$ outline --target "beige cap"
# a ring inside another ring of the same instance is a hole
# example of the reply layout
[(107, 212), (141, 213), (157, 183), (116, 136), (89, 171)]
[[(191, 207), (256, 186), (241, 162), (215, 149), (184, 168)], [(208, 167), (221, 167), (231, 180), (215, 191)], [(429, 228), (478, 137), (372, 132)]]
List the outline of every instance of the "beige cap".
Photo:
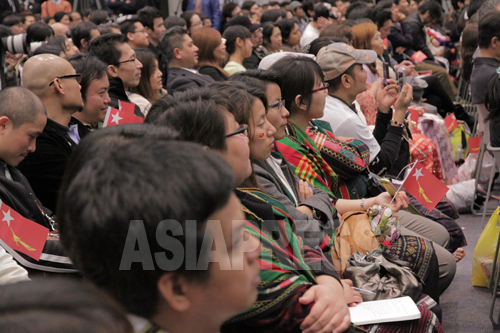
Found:
[(354, 64), (361, 64), (372, 63), (376, 61), (377, 55), (375, 51), (371, 50), (359, 50), (345, 43), (334, 43), (320, 49), (315, 60), (321, 68), (325, 76), (326, 81), (332, 80), (342, 74), (350, 67)]

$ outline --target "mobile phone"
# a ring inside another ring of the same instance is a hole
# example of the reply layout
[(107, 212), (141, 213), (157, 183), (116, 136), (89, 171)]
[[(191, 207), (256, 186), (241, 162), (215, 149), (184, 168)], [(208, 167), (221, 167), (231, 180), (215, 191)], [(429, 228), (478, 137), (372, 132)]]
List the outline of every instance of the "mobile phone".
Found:
[(404, 68), (399, 68), (397, 72), (397, 80), (399, 88), (399, 91), (401, 91), (403, 87), (406, 83), (406, 79), (405, 70)]
[(389, 65), (385, 62), (383, 62), (383, 68), (384, 82), (383, 80), (384, 84), (384, 88), (387, 84), (387, 80), (390, 78), (389, 73)]
[(379, 181), (380, 183), (386, 190), (391, 196), (394, 196), (396, 192), (396, 190), (392, 184), (388, 179), (381, 178)]

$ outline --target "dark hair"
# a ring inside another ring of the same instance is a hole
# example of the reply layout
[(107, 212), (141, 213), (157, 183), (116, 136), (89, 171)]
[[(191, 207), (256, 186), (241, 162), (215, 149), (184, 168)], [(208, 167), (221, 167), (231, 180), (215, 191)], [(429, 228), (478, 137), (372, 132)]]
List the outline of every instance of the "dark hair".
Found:
[(88, 43), (89, 43), (92, 37), (91, 33), (92, 31), (97, 29), (97, 25), (91, 22), (83, 22), (83, 21), (79, 23), (75, 25), (70, 28), (71, 36), (73, 42), (75, 46), (79, 49), (81, 49), (82, 45), (81, 44), (81, 39), (83, 39)]
[(464, 79), (469, 82), (473, 66), (472, 58), (477, 48), (478, 44), (478, 24), (468, 24), (464, 29), (462, 33), (462, 39), (460, 51), (460, 55), (462, 59), (461, 66), (463, 74)]
[(85, 103), (86, 100), (86, 96), (88, 88), (93, 81), (98, 80), (107, 75), (107, 68), (106, 64), (94, 56), (89, 54), (77, 53), (69, 61), (77, 73), (81, 73), (82, 77), (80, 84), (81, 86), (81, 92), (82, 98)]
[(225, 137), (226, 129), (226, 120), (220, 107), (212, 100), (205, 100), (199, 99), (185, 101), (181, 103), (177, 103), (161, 115), (155, 122), (156, 125), (166, 125), (178, 131), (180, 135), (180, 139), (184, 141), (195, 142), (219, 151), (223, 151), (227, 150)]
[(142, 96), (151, 102), (156, 101), (159, 97), (159, 93), (153, 90), (151, 86), (150, 79), (155, 71), (155, 60), (158, 61), (157, 57), (151, 50), (147, 49), (135, 49), (137, 59), (141, 62), (143, 66), (141, 70), (141, 76), (140, 81), (137, 87), (132, 87), (131, 90), (132, 93), (136, 93)]
[(271, 37), (273, 33), (275, 27), (279, 27), (277, 24), (269, 22), (267, 22), (262, 25), (263, 44), (270, 44), (271, 42)]
[(476, 14), (479, 9), (486, 1), (487, 0), (471, 0), (467, 10), (467, 15), (470, 19), (475, 14)]
[(228, 110), (234, 115), (236, 121), (241, 124), (248, 124), (252, 116), (252, 108), (255, 98), (248, 90), (250, 88), (245, 84), (241, 82), (233, 81), (226, 81), (224, 82), (217, 82), (209, 84), (207, 87), (211, 89), (215, 92), (224, 96), (233, 102), (236, 107), (232, 110)]
[(162, 97), (158, 99), (154, 102), (151, 105), (144, 122), (146, 124), (155, 124), (158, 118), (171, 107), (175, 104), (174, 99), (172, 95), (167, 94)]
[(108, 13), (106, 10), (92, 10), (89, 16), (89, 20), (95, 24), (98, 25), (107, 23), (108, 21), (109, 14)]
[(281, 16), (282, 15), (280, 10), (267, 10), (262, 14), (260, 22), (262, 24), (269, 22), (276, 23), (276, 19), (277, 21)]
[(12, 87), (5, 88), (0, 91), (0, 105), (3, 105), (0, 109), (0, 116), (7, 116), (12, 123), (14, 128), (17, 128), (26, 123), (31, 123), (35, 121), (40, 112), (46, 115), (46, 110), (40, 98), (28, 89), (21, 87), (14, 86)]
[(90, 42), (88, 49), (88, 54), (95, 56), (108, 65), (113, 65), (117, 66), (121, 56), (121, 53), (118, 49), (117, 45), (126, 43), (127, 41), (125, 36), (121, 34), (107, 34), (98, 37)]
[(2, 24), (0, 24), (0, 38), (6, 37), (14, 35), (14, 32), (8, 27)]
[[(345, 15), (346, 19), (354, 19), (358, 18), (361, 13), (365, 13), (364, 17), (366, 17), (368, 12), (367, 2), (363, 1), (353, 1), (349, 6), (346, 10), (346, 11)], [(351, 12), (352, 14), (355, 17), (351, 17)]]
[(226, 40), (226, 50), (229, 55), (233, 54), (236, 50), (236, 42), (237, 38), (239, 38), (243, 41), (252, 37), (250, 32), (246, 27), (238, 25), (234, 25), (236, 26), (231, 26), (226, 29), (223, 34), (223, 36)]
[(342, 77), (344, 74), (352, 76), (354, 71), (355, 66), (360, 64), (354, 64), (350, 66), (345, 72), (333, 79), (326, 82), (329, 84), (329, 92), (335, 92), (340, 88), (341, 82)]
[(130, 333), (135, 332), (122, 308), (109, 296), (89, 283), (82, 283), (73, 279), (58, 279), (35, 279), (31, 281), (24, 281), (13, 284), (4, 285), (0, 287), (0, 326), (3, 332), (30, 332), (35, 333), (49, 332), (58, 333), (69, 332), (78, 333), (93, 332)]
[(256, 1), (248, 0), (246, 1), (244, 1), (241, 7), (242, 10), (246, 10), (250, 11), (251, 7), (257, 3)]
[(319, 5), (317, 5), (314, 9), (314, 14), (313, 21), (317, 21), (319, 17), (327, 18), (327, 20), (330, 16), (330, 12), (327, 7), (321, 4)]
[[(488, 84), (486, 93), (485, 98), (485, 107), (489, 112), (488, 117), (484, 120), (487, 121), (496, 120), (500, 119), (500, 81), (499, 74), (495, 72)], [(488, 126), (490, 124), (485, 124)]]
[(235, 74), (231, 76), (231, 80), (245, 82), (245, 77), (256, 79), (262, 82), (263, 86), (260, 88), (267, 89), (267, 84), (272, 83), (276, 84), (281, 87), (282, 83), (281, 77), (274, 70), (251, 69), (244, 72), (240, 72)]
[(50, 45), (55, 46), (59, 48), (59, 46), (64, 53), (65, 53), (66, 49), (66, 38), (63, 36), (58, 35), (54, 35), (47, 41), (47, 45)]
[(46, 24), (42, 22), (36, 22), (32, 24), (27, 28), (27, 32), (26, 41), (28, 45), (33, 42), (41, 42), (46, 41), (46, 39), (51, 37), (55, 34), (52, 28)]
[(287, 42), (291, 32), (296, 24), (298, 25), (298, 21), (294, 18), (288, 19), (285, 18), (276, 23), (276, 26), (278, 26), (281, 32), (282, 38), (284, 42)]
[(348, 24), (344, 23), (340, 23), (336, 24), (333, 24), (328, 26), (321, 30), (319, 38), (320, 37), (344, 37), (348, 39), (348, 43), (346, 44), (351, 44), (353, 40), (353, 36), (352, 29)]
[(143, 26), (148, 28), (154, 31), (154, 20), (157, 18), (162, 18), (161, 12), (156, 8), (151, 6), (147, 6), (137, 11), (137, 16), (139, 20), (143, 25)]
[(174, 58), (174, 49), (177, 48), (182, 49), (184, 40), (184, 36), (188, 34), (183, 28), (178, 26), (174, 26), (162, 34), (159, 39), (159, 48), (164, 52), (167, 57), (169, 61)]
[(320, 49), (333, 43), (340, 42), (344, 42), (348, 44), (350, 42), (344, 37), (319, 37), (312, 41), (310, 44), (308, 53), (317, 56), (317, 55), (320, 50)]
[(165, 28), (168, 29), (175, 26), (179, 26), (182, 27), (187, 26), (187, 24), (186, 20), (180, 17), (174, 16), (170, 16), (166, 18), (165, 17), (164, 24)]
[(302, 3), (302, 7), (306, 15), (309, 15), (308, 10), (314, 11), (314, 6), (317, 1), (313, 0), (304, 0)]
[(434, 20), (440, 19), (442, 16), (442, 8), (440, 4), (438, 2), (434, 1), (427, 1), (423, 3), (423, 4), (419, 6), (418, 11), (420, 14), (424, 14), (429, 11), (430, 18)]
[(223, 32), (226, 24), (227, 24), (227, 19), (232, 17), (232, 13), (237, 6), (238, 8), (238, 4), (234, 2), (227, 2), (223, 5), (221, 13), (221, 32)]
[(11, 14), (13, 15), (9, 15), (4, 18), (2, 23), (7, 26), (10, 27), (16, 25), (20, 23), (24, 23), (24, 19), (21, 15), (15, 14)]
[(70, 21), (72, 22), (72, 18), (70, 14), (62, 11), (58, 12), (56, 12), (53, 17), (56, 22), (60, 22), (64, 16), (68, 15)]
[(198, 15), (199, 17), (199, 14), (194, 11), (188, 11), (183, 13), (179, 16), (182, 18), (186, 21), (186, 26), (188, 30), (188, 32), (191, 26), (191, 19), (194, 15)]
[[(106, 290), (120, 302), (128, 312), (150, 319), (157, 312), (160, 298), (157, 284), (160, 277), (168, 272), (183, 276), (187, 279), (201, 283), (209, 277), (207, 269), (187, 269), (187, 265), (207, 265), (208, 253), (200, 251), (205, 233), (206, 221), (212, 214), (226, 205), (232, 192), (233, 177), (231, 168), (222, 158), (194, 143), (173, 141), (171, 131), (166, 127), (140, 124), (136, 126), (118, 126), (106, 128), (87, 135), (72, 153), (63, 181), (57, 215), (60, 226), (61, 240), (70, 257), (85, 278)], [(178, 267), (158, 257), (159, 253), (165, 254), (166, 249), (172, 250), (165, 241), (177, 243), (185, 248), (187, 244), (196, 244), (195, 262), (186, 262), (183, 255)], [(141, 249), (142, 255), (133, 257), (136, 239), (144, 240), (150, 246)], [(174, 221), (181, 230), (173, 235), (166, 234), (170, 221)], [(188, 226), (186, 221), (197, 221)]]
[(43, 44), (37, 48), (32, 52), (32, 56), (42, 54), (53, 54), (59, 56), (61, 55), (61, 52), (65, 53), (65, 49), (59, 44)]
[(387, 21), (391, 21), (392, 23), (392, 12), (388, 9), (384, 9), (380, 10), (375, 10), (371, 12), (370, 19), (376, 24), (378, 29), (382, 28)]
[(137, 19), (129, 19), (120, 23), (120, 30), (122, 34), (126, 36), (129, 33), (134, 33), (135, 31), (135, 23), (140, 21)]
[(500, 39), (500, 12), (496, 11), (495, 12), (491, 12), (484, 16), (484, 18), (479, 22), (478, 29), (478, 44), (480, 48), (489, 48), (491, 44), (492, 37), (497, 37), (497, 39)]
[(292, 103), (294, 103), (297, 95), (302, 95), (304, 102), (309, 102), (311, 98), (313, 89), (319, 77), (322, 82), (324, 78), (323, 73), (319, 65), (313, 59), (302, 57), (298, 58), (294, 57), (284, 57), (276, 62), (270, 67), (282, 78), (282, 85), (281, 87), (282, 95), (285, 100), (285, 106), (292, 114)]

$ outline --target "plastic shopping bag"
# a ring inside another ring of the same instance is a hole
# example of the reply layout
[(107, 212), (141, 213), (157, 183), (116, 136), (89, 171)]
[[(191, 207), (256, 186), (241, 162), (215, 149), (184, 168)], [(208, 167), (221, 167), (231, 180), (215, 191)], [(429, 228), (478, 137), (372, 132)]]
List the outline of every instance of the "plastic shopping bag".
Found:
[(500, 221), (500, 205), (492, 215), (488, 223), (484, 229), (478, 241), (474, 251), (473, 257), (472, 280), (473, 286), (484, 287), (489, 287), (489, 280), (491, 275), (493, 264), (494, 255), (496, 248), (500, 227), (498, 224)]

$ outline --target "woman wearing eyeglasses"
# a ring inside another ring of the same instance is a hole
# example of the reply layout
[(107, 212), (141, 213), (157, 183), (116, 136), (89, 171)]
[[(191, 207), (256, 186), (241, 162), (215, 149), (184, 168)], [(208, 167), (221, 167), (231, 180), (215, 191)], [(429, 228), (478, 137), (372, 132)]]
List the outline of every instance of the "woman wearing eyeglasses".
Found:
[(230, 74), (223, 69), (223, 65), (227, 62), (226, 44), (225, 46), (226, 41), (217, 30), (210, 28), (204, 28), (195, 32), (192, 37), (195, 45), (199, 48), (198, 53), (198, 71), (203, 74), (208, 75), (216, 81), (226, 81), (230, 75)]

